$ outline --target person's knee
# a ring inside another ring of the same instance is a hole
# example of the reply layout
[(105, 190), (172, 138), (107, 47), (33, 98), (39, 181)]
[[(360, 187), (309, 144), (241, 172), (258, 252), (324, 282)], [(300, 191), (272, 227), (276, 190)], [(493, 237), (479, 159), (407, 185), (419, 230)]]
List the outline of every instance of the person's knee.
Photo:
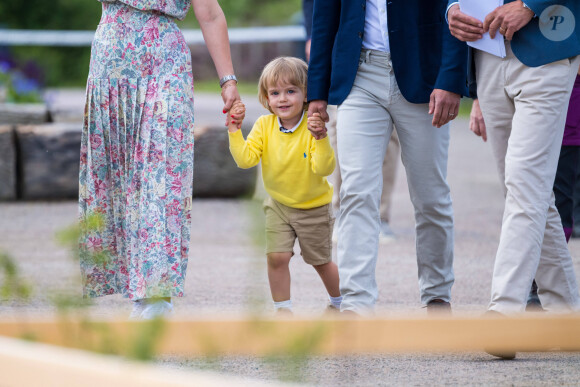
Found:
[(452, 203), (451, 199), (449, 195), (437, 197), (432, 197), (426, 200), (414, 202), (416, 212), (422, 216), (428, 219), (439, 220), (449, 218), (452, 222), (453, 212), (452, 207)]
[(331, 262), (328, 262), (323, 264), (317, 265), (313, 265), (314, 269), (319, 273), (325, 272), (330, 266), (331, 264)]
[(276, 270), (282, 268), (287, 267), (291, 258), (292, 254), (291, 252), (276, 252), (274, 253), (268, 253), (267, 256), (268, 266), (272, 269)]

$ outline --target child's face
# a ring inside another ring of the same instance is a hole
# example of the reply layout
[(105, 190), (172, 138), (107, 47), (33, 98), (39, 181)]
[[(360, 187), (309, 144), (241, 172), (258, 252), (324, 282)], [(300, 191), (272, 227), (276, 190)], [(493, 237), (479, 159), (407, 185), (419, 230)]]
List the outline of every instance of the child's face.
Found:
[(274, 114), (279, 117), (285, 127), (291, 128), (296, 125), (302, 116), (303, 112), (304, 103), (306, 103), (306, 97), (301, 88), (291, 84), (283, 82), (278, 82), (278, 83), (267, 88), (268, 103)]

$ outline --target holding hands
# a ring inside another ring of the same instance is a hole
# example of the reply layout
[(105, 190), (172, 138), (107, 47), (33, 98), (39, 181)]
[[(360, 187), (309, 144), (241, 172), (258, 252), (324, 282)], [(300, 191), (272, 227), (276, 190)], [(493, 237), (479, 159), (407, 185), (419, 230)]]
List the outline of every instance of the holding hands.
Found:
[(308, 112), (308, 128), (311, 133), (315, 138), (315, 139), (319, 140), (325, 137), (327, 131), (325, 125), (319, 126), (310, 126), (310, 117), (314, 117), (315, 113), (323, 122), (329, 122), (329, 117), (327, 113), (327, 102), (322, 100), (314, 100), (309, 103)]
[(245, 106), (241, 100), (237, 100), (233, 102), (233, 103), (228, 113), (227, 120), (228, 131), (233, 133), (240, 129), (246, 112)]
[[(223, 113), (229, 113), (234, 103), (241, 100), (239, 93), (237, 89), (237, 81), (231, 80), (223, 84), (221, 92), (222, 99), (224, 103)], [(226, 126), (228, 126), (229, 116), (226, 119)]]
[(308, 129), (314, 137), (318, 140), (325, 138), (327, 135), (327, 131), (324, 120), (322, 118), (320, 113), (316, 112), (312, 116), (308, 117), (307, 121), (307, 125)]

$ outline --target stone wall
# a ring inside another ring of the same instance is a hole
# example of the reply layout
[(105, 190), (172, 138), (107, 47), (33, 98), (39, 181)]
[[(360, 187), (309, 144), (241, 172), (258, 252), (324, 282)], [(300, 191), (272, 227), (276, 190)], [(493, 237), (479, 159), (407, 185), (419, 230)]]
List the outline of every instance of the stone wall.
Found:
[(15, 138), (13, 128), (11, 125), (0, 125), (0, 200), (13, 200), (17, 197), (16, 174), (16, 155)]
[[(46, 123), (37, 125), (0, 126), (0, 200), (16, 200), (74, 199), (78, 197), (78, 185), (80, 150), (82, 123)], [(254, 194), (258, 169), (242, 170), (237, 167), (230, 154), (227, 132), (223, 127), (204, 127), (196, 129), (194, 145), (195, 158), (194, 169), (194, 197), (217, 197), (221, 198), (250, 197)], [(245, 136), (250, 131), (244, 128)]]

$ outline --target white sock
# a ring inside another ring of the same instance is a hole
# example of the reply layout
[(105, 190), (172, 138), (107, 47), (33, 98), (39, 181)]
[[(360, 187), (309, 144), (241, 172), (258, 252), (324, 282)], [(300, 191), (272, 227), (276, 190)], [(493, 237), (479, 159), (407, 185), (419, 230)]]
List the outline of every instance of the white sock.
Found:
[(275, 302), (274, 301), (274, 306), (276, 310), (281, 308), (285, 308), (291, 310), (292, 308), (292, 301), (290, 300), (285, 300), (287, 301)]
[(329, 295), (329, 300), (332, 305), (338, 309), (340, 309), (340, 308), (342, 301), (343, 297), (341, 296), (337, 297), (333, 297)]

